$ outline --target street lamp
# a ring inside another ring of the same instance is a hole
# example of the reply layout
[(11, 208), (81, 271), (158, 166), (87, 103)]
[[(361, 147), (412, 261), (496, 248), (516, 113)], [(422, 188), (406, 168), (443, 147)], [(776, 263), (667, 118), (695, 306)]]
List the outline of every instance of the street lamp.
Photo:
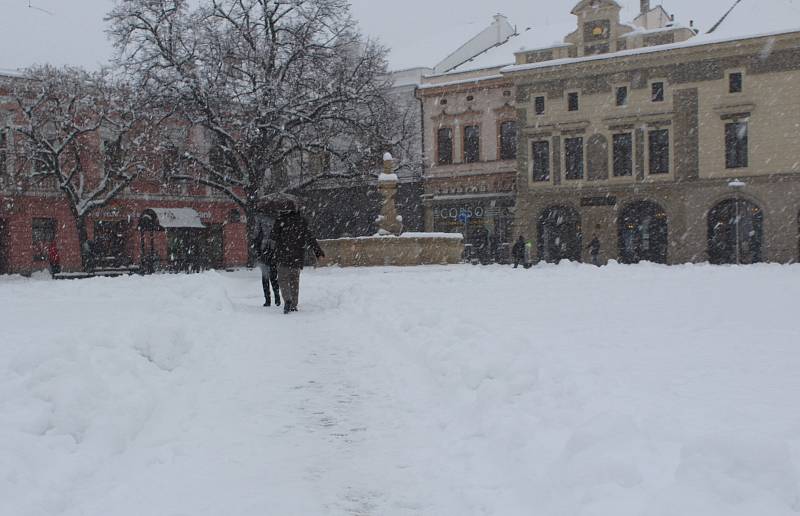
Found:
[(746, 183), (738, 179), (736, 179), (729, 182), (728, 186), (734, 190), (735, 200), (735, 220), (736, 242), (736, 264), (740, 265), (741, 261), (740, 254), (740, 208), (739, 193), (746, 185)]

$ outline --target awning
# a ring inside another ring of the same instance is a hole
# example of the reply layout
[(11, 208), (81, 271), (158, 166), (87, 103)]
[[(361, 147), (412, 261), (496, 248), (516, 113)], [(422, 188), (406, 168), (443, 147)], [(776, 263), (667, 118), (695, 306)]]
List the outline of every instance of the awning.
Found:
[[(176, 228), (197, 228), (201, 229), (206, 227), (202, 222), (199, 213), (195, 210), (191, 208), (149, 208), (144, 211), (140, 218), (140, 226), (151, 225), (165, 229)], [(142, 224), (146, 221), (149, 224)]]

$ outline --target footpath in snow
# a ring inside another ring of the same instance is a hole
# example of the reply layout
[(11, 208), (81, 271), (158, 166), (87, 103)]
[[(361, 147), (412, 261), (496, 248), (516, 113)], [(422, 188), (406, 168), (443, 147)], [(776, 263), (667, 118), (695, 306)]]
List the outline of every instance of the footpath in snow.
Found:
[(0, 514), (11, 516), (418, 516), (797, 516), (800, 512), (800, 368), (800, 267), (766, 265), (747, 267), (616, 265), (602, 268), (571, 264), (524, 269), (490, 266), (307, 270), (302, 277), (300, 312), (284, 316), (279, 308), (263, 309), (258, 271), (64, 281), (0, 277)]

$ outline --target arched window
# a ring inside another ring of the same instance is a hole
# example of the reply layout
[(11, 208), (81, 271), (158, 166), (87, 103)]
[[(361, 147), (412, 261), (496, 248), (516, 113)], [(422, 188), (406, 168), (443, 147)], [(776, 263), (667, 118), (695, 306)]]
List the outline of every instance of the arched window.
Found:
[(646, 261), (657, 263), (667, 263), (668, 243), (668, 222), (666, 213), (660, 205), (649, 201), (640, 201), (631, 203), (625, 206), (618, 220), (618, 232), (620, 256), (620, 262), (631, 264)]
[(708, 249), (709, 261), (714, 264), (745, 264), (762, 262), (763, 225), (763, 213), (760, 207), (749, 201), (742, 199), (728, 199), (719, 203), (710, 210), (708, 217)]
[(582, 242), (581, 221), (580, 215), (575, 209), (565, 206), (555, 206), (543, 210), (538, 221), (538, 231), (537, 246), (540, 260), (556, 264), (562, 260), (581, 261)]

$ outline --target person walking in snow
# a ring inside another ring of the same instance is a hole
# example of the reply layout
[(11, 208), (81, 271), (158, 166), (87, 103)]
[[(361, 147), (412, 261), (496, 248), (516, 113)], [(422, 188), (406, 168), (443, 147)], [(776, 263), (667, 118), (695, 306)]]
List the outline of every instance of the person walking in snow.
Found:
[(599, 257), (600, 250), (601, 246), (600, 242), (597, 236), (593, 234), (593, 237), (590, 243), (587, 247), (590, 251), (591, 259), (591, 263), (596, 266), (600, 266)]
[(514, 268), (518, 268), (519, 264), (521, 263), (525, 266), (525, 241), (524, 236), (520, 235), (517, 242), (514, 245), (512, 249), (512, 254), (514, 262)]
[(47, 250), (48, 256), (48, 261), (50, 269), (51, 276), (53, 277), (61, 272), (60, 255), (55, 241), (51, 241), (49, 245)]
[(299, 212), (283, 210), (279, 214), (274, 226), (272, 234), (275, 244), (275, 255), (274, 259), (278, 269), (278, 279), (284, 300), (284, 314), (297, 311), (299, 295), (299, 286), (300, 274), (304, 264), (305, 253), (307, 249), (311, 249), (317, 258), (325, 257), (324, 253), (310, 229), (306, 220)]
[(259, 218), (259, 228), (254, 243), (258, 252), (258, 265), (261, 271), (261, 276), (262, 288), (265, 300), (263, 307), (267, 307), (271, 306), (270, 286), (271, 286), (275, 301), (275, 306), (280, 306), (281, 302), (280, 288), (278, 280), (278, 270), (275, 260), (275, 244), (272, 233), (275, 223), (275, 218), (263, 215)]

